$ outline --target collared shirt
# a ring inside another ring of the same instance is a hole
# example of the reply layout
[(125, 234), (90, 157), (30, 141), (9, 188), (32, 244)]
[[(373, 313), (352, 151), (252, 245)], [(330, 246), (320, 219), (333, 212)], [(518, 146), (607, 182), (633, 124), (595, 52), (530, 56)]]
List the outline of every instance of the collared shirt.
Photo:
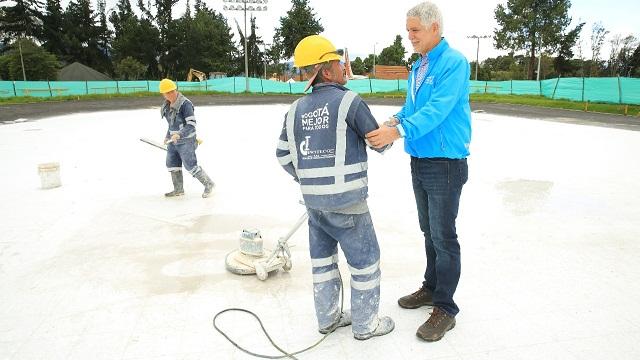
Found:
[(421, 61), (416, 77), (415, 85), (413, 89), (414, 96), (425, 78), (428, 70), (429, 64), (429, 60), (428, 56), (424, 55), (426, 56), (422, 56)]

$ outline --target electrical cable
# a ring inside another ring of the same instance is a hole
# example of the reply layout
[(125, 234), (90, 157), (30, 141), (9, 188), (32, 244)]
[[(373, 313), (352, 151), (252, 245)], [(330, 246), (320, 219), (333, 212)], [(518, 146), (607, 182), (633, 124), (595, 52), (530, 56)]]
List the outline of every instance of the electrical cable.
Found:
[[(280, 359), (285, 358), (298, 359), (294, 356), (312, 349), (318, 345), (337, 329), (340, 319), (340, 318), (338, 320), (321, 339), (306, 348), (290, 353), (283, 349), (275, 343), (265, 328), (259, 316), (249, 310), (242, 308), (227, 308), (217, 313), (213, 319), (213, 327), (233, 345), (240, 350), (254, 357), (270, 359)], [(234, 341), (223, 331), (217, 326), (216, 321), (220, 315), (226, 312), (236, 311), (247, 313), (253, 316), (258, 322), (263, 332), (273, 347), (284, 355), (267, 355), (255, 353), (240, 346)], [(340, 317), (343, 314), (344, 296), (344, 289), (341, 276), (339, 276), (341, 293), (340, 294)]]

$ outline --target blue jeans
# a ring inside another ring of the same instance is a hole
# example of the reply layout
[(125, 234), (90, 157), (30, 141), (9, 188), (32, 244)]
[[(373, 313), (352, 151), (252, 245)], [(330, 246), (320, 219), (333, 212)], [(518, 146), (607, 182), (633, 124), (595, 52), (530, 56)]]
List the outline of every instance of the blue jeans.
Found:
[(167, 145), (166, 165), (169, 171), (175, 171), (180, 170), (184, 164), (185, 169), (192, 175), (196, 174), (199, 170), (197, 163), (197, 158), (195, 152), (197, 146), (196, 137), (181, 139), (175, 144), (172, 142)]
[(380, 291), (380, 272), (379, 265), (380, 251), (372, 221), (369, 213), (359, 214), (343, 214), (307, 208), (309, 219), (309, 238), (314, 286), (314, 302), (318, 324), (321, 329), (329, 327), (340, 318), (339, 308), (340, 282), (337, 261), (338, 263), (337, 245), (340, 244), (350, 269), (351, 275), (351, 299), (352, 331), (356, 334), (366, 334), (372, 332), (378, 324), (378, 315)]
[(424, 158), (411, 157), (411, 170), (413, 187), (418, 213), (420, 227), (424, 235), (427, 264), (424, 276), (423, 286), (432, 291), (434, 305), (440, 308), (449, 314), (454, 316), (460, 311), (453, 298), (460, 276), (461, 266), (460, 247), (456, 231), (456, 221), (462, 188), (468, 178), (468, 168), (466, 159)]

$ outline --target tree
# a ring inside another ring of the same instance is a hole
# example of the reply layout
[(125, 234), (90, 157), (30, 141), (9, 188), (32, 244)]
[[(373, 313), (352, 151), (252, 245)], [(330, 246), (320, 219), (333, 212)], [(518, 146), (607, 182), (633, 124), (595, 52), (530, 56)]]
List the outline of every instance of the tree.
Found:
[(47, 51), (62, 59), (63, 59), (66, 54), (65, 50), (66, 46), (64, 39), (64, 14), (59, 0), (47, 0), (46, 5), (45, 12), (43, 16), (42, 45)]
[(630, 75), (628, 76), (636, 77), (640, 77), (640, 45), (638, 45), (632, 55), (630, 63)]
[(59, 64), (55, 56), (37, 45), (31, 40), (22, 38), (13, 43), (6, 55), (2, 56), (0, 62), (0, 76), (9, 80), (23, 80), (23, 74), (22, 63), (17, 43), (20, 42), (22, 50), (22, 58), (27, 79), (32, 80), (56, 80)]
[(559, 45), (557, 57), (554, 60), (554, 66), (557, 76), (561, 76), (568, 73), (572, 73), (575, 69), (574, 65), (571, 61), (574, 55), (572, 50), (578, 40), (584, 24), (583, 22), (566, 34), (562, 35)]
[(101, 47), (100, 39), (103, 31), (97, 23), (98, 14), (92, 9), (90, 0), (77, 0), (77, 2), (70, 2), (67, 7), (64, 17), (64, 32), (67, 39), (67, 48), (68, 54), (65, 60), (70, 61), (78, 61), (101, 72), (108, 73), (112, 73), (112, 66), (108, 54), (108, 50)]
[(118, 79), (123, 80), (136, 80), (140, 79), (142, 75), (146, 72), (147, 67), (135, 59), (131, 57), (126, 57), (117, 63), (115, 71)]
[(44, 6), (41, 0), (14, 0), (15, 4), (12, 6), (4, 6), (0, 15), (0, 33), (2, 33), (4, 43), (6, 44), (19, 37), (38, 38), (40, 34), (40, 30), (42, 23), (43, 14), (38, 10)]
[(313, 9), (309, 6), (309, 0), (293, 0), (292, 8), (288, 11), (286, 16), (279, 18), (280, 26), (275, 29), (274, 44), (278, 44), (281, 51), (282, 58), (288, 59), (293, 56), (295, 48), (299, 41), (307, 36), (321, 33), (324, 29), (320, 23), (320, 19), (316, 19)]
[(365, 70), (365, 66), (363, 61), (360, 57), (356, 57), (354, 61), (351, 64), (352, 73), (355, 75), (362, 75), (366, 72)]
[(592, 25), (591, 42), (592, 57), (589, 66), (589, 76), (597, 76), (600, 65), (600, 54), (603, 43), (605, 38), (609, 31), (604, 28), (602, 24), (599, 22)]
[(500, 3), (496, 8), (494, 13), (499, 27), (494, 30), (495, 47), (499, 49), (509, 49), (513, 51), (525, 50), (529, 54), (528, 79), (534, 79), (534, 64), (538, 48), (555, 54), (563, 40), (563, 34), (570, 33), (575, 30), (565, 31), (572, 20), (567, 14), (571, 4), (569, 0), (508, 0), (506, 6)]
[(158, 68), (158, 60), (161, 48), (159, 31), (153, 24), (151, 19), (147, 18), (138, 18), (132, 10), (131, 5), (129, 0), (119, 0), (116, 6), (116, 10), (112, 11), (109, 18), (114, 30), (114, 37), (111, 44), (113, 52), (113, 61), (117, 63), (128, 57), (132, 58), (147, 66), (145, 74), (147, 78), (157, 78), (162, 77)]
[(377, 64), (384, 65), (406, 65), (404, 58), (406, 51), (402, 43), (402, 37), (399, 35), (397, 35), (392, 45), (388, 47), (383, 49), (377, 59)]

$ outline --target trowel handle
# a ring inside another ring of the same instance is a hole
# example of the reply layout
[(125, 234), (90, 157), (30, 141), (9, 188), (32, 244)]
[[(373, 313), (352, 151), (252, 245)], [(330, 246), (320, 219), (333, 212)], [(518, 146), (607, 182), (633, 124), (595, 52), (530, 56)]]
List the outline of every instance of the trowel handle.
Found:
[(298, 229), (307, 219), (308, 215), (306, 211), (304, 213), (290, 230), (284, 237), (280, 239), (280, 242), (286, 242)]

